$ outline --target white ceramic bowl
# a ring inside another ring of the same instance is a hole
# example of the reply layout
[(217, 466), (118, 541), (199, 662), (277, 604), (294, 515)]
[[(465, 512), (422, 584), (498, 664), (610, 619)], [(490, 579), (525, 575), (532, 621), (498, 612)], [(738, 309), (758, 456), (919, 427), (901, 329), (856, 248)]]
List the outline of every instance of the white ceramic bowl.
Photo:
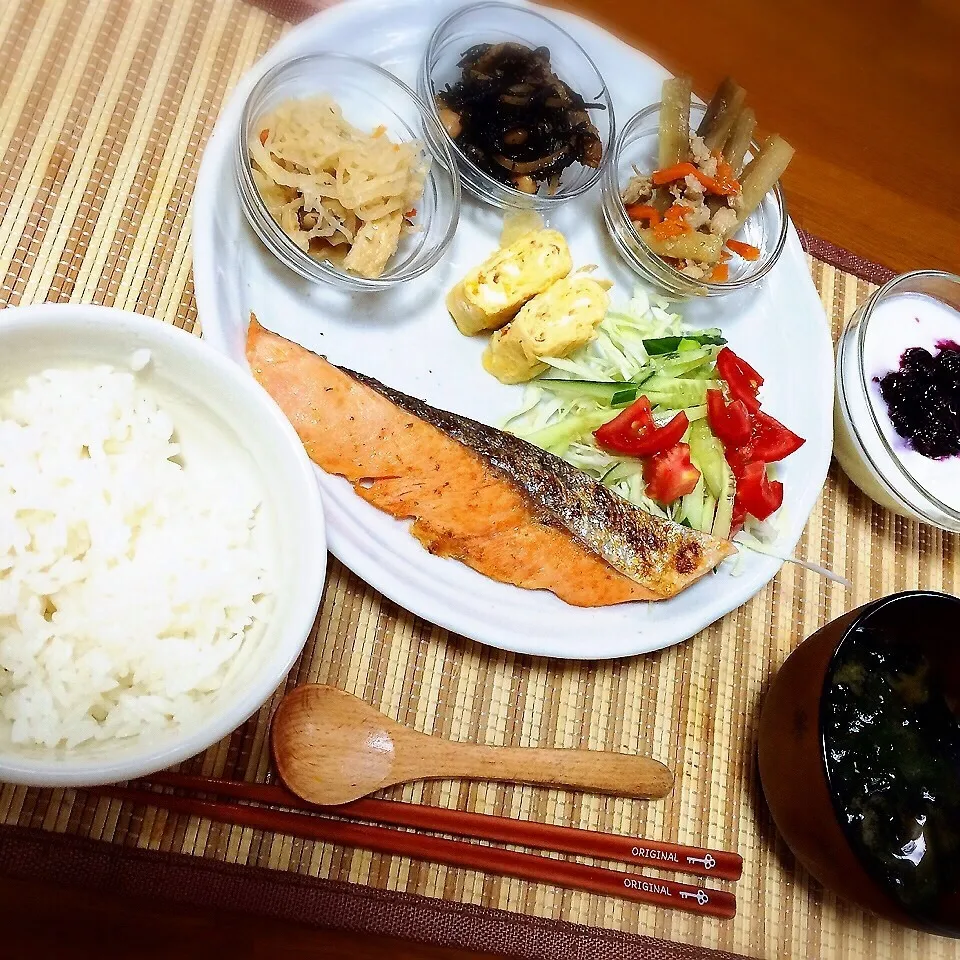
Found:
[(224, 458), (224, 484), (231, 482), (230, 463), (249, 466), (262, 487), (265, 530), (275, 589), (267, 624), (245, 644), (224, 687), (212, 697), (199, 724), (154, 733), (148, 730), (132, 739), (83, 744), (71, 752), (13, 745), (0, 723), (0, 780), (39, 786), (91, 785), (118, 781), (155, 772), (201, 752), (234, 730), (265, 702), (287, 674), (302, 649), (314, 621), (322, 593), (326, 561), (324, 520), (315, 473), (298, 437), (278, 407), (243, 368), (206, 346), (200, 339), (160, 321), (105, 307), (52, 304), (0, 310), (0, 395), (32, 374), (51, 367), (103, 363), (129, 370), (132, 352), (143, 347), (151, 352), (151, 362), (139, 377), (161, 406), (172, 415), (187, 467), (193, 451), (216, 449)]

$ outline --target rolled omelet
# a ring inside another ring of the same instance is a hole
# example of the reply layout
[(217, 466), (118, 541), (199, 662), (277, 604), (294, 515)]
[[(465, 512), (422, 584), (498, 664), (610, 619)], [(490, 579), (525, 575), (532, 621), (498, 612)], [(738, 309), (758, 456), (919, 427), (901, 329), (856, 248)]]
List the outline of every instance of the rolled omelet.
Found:
[(531, 299), (508, 325), (494, 332), (482, 358), (484, 368), (504, 384), (513, 384), (529, 380), (546, 370), (548, 365), (542, 362), (541, 357), (563, 357), (590, 341), (608, 309), (609, 298), (605, 283), (583, 275), (559, 279), (545, 291)]
[(487, 330), (497, 330), (516, 316), (518, 311), (532, 298), (546, 290), (556, 281), (567, 276), (572, 268), (571, 256), (564, 236), (555, 230), (543, 229), (527, 233), (494, 254), (473, 270), (448, 293), (446, 305), (458, 328), (464, 335), (471, 335)]

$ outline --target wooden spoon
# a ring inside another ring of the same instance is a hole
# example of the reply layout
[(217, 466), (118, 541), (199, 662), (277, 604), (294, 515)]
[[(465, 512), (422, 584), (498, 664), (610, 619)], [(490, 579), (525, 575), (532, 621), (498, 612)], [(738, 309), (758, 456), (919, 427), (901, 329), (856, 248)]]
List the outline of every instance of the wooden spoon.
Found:
[(557, 787), (571, 787), (593, 792), (643, 798), (663, 797), (672, 789), (673, 775), (666, 766), (650, 758), (583, 750), (500, 747), (450, 741), (418, 732), (397, 723), (363, 701), (337, 688), (323, 685), (303, 685), (285, 696), (274, 715), (271, 732), (272, 752), (278, 772), (287, 786), (305, 800), (324, 805), (344, 804), (385, 787), (413, 780), (452, 778), (507, 781)]

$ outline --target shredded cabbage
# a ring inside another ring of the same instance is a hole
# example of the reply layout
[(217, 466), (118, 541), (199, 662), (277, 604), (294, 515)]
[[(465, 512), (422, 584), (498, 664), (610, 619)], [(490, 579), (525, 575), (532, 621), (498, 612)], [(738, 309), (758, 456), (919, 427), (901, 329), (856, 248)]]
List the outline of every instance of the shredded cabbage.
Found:
[[(695, 518), (686, 516), (683, 497), (666, 507), (646, 496), (641, 461), (608, 453), (596, 446), (592, 431), (617, 415), (626, 404), (611, 407), (608, 402), (586, 393), (551, 390), (550, 380), (578, 380), (601, 385), (607, 383), (639, 384), (639, 393), (644, 393), (642, 382), (652, 376), (678, 378), (678, 386), (694, 386), (683, 382), (688, 376), (701, 380), (716, 377), (711, 368), (719, 348), (692, 344), (691, 351), (651, 357), (644, 346), (645, 340), (694, 334), (668, 300), (639, 287), (626, 305), (609, 309), (593, 340), (567, 358), (542, 358), (553, 370), (526, 387), (521, 407), (503, 424), (505, 429), (556, 454), (652, 515), (687, 523), (709, 532), (716, 507)], [(749, 549), (774, 541), (778, 535), (777, 524), (771, 520), (761, 523), (749, 517), (741, 544)], [(654, 416), (660, 424), (672, 418), (679, 410), (654, 404)], [(706, 407), (700, 404), (684, 408), (691, 422), (706, 416)]]

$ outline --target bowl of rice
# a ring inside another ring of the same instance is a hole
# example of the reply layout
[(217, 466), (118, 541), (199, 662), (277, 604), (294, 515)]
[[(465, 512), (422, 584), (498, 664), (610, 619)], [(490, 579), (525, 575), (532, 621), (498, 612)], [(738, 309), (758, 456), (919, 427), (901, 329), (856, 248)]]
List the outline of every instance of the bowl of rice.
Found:
[(186, 332), (149, 318), (104, 307), (48, 304), (0, 311), (0, 607), (0, 781), (46, 786), (93, 785), (146, 775), (195, 755), (231, 733), (269, 698), (295, 662), (312, 628), (323, 589), (326, 558), (323, 516), (315, 474), (294, 429), (248, 373)]
[(354, 291), (380, 291), (420, 276), (436, 264), (453, 239), (460, 213), (460, 185), (452, 152), (437, 123), (417, 95), (390, 72), (370, 62), (343, 54), (319, 53), (284, 61), (262, 75), (245, 102), (237, 136), (234, 168), (239, 195), (246, 218), (264, 245), (279, 261), (305, 279)]

